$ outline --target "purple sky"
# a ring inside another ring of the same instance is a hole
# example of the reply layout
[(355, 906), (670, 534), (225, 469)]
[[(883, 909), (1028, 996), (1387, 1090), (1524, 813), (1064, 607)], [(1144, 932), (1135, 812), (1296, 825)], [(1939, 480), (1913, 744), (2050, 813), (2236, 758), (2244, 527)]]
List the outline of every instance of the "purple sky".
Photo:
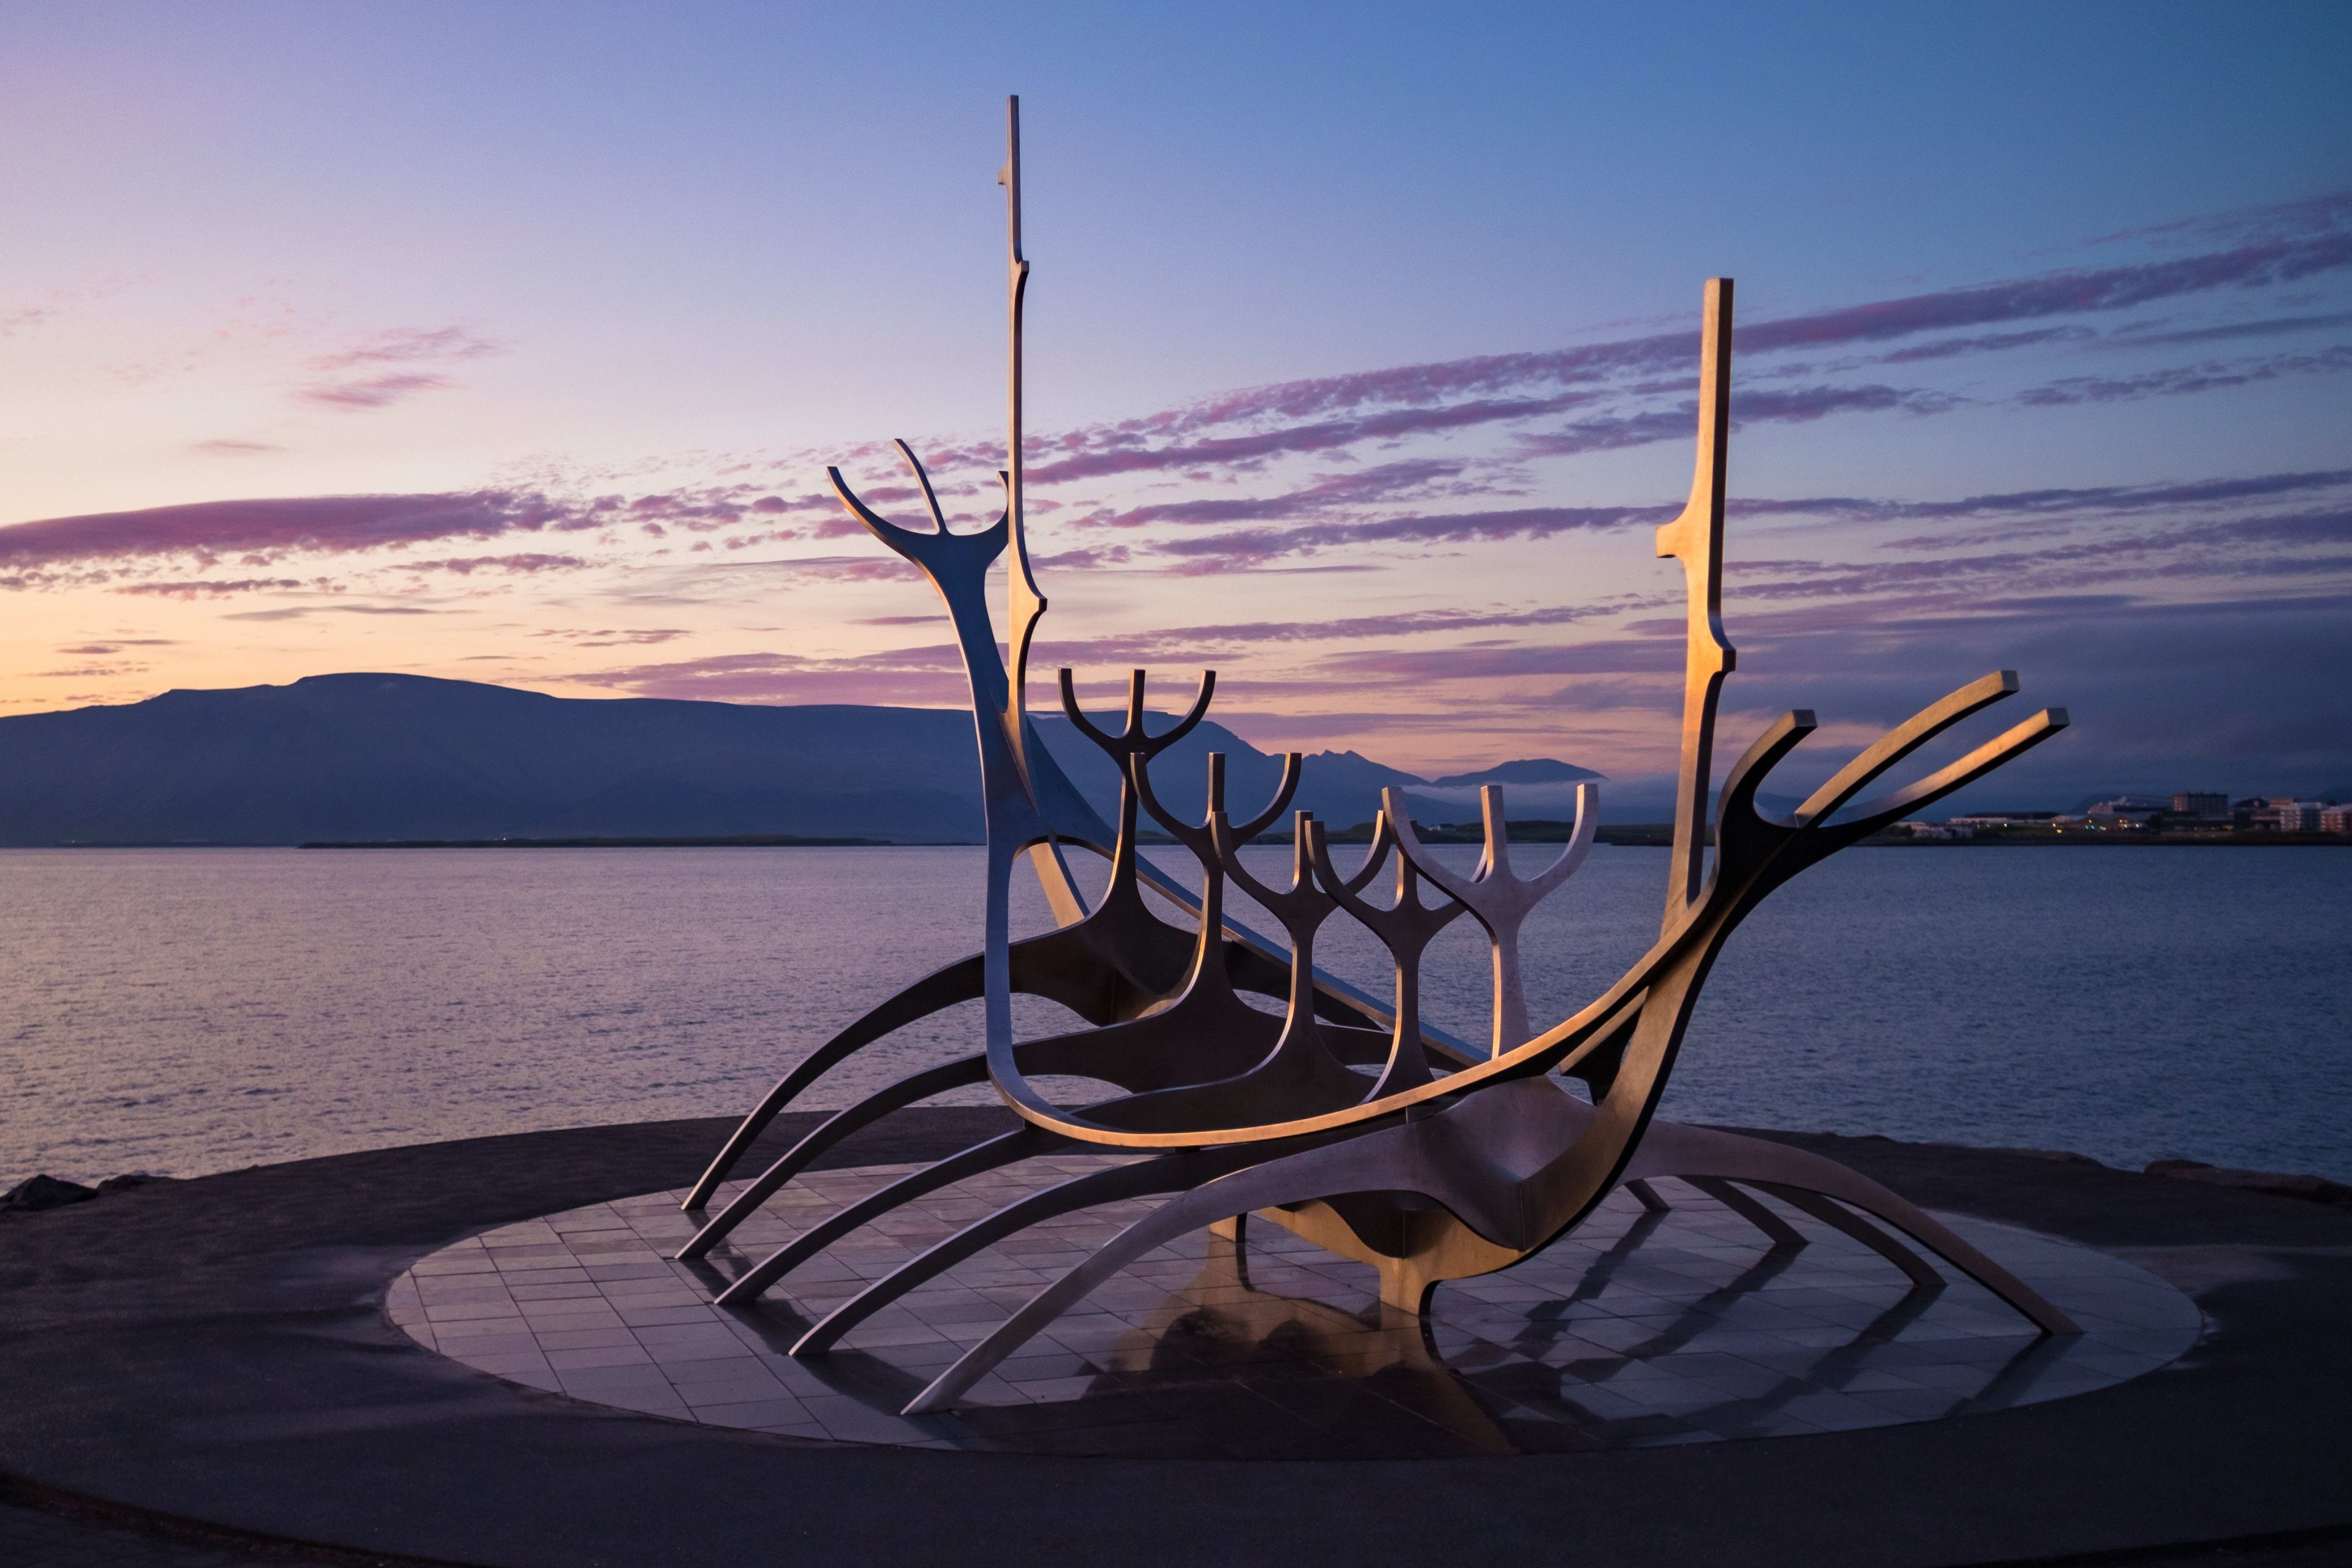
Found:
[(20, 13), (0, 68), (0, 585), (12, 590), (0, 698), (16, 713), (352, 668), (403, 669), (582, 695), (957, 704), (963, 686), (929, 591), (824, 492), (828, 461), (887, 510), (912, 501), (885, 443), (905, 435), (932, 465), (953, 516), (992, 517), (1001, 327), (997, 98), (1024, 93), (1030, 214), (1033, 550), (1052, 601), (1036, 666), (1072, 664), (1105, 696), (1130, 665), (1221, 670), (1219, 716), (1263, 746), (1345, 747), (1434, 772), (1552, 754), (1635, 784), (1671, 764), (1680, 656), (1678, 572), (1649, 545), (1687, 486), (1700, 280), (1739, 278), (1727, 624), (1742, 657), (1726, 701), (1734, 743), (1783, 705), (1815, 707), (1824, 763), (1951, 686), (2001, 665), (2078, 721), (1994, 793), (2058, 805), (2097, 789), (2322, 790), (2352, 778), (2352, 118), (2336, 72), (2352, 28), (2333, 6), (2014, 8), (1892, 21), (1877, 7), (1660, 13), (1189, 10), (1181, 23), (1031, 7), (995, 22), (942, 9), (425, 7), (403, 13), (86, 5)]

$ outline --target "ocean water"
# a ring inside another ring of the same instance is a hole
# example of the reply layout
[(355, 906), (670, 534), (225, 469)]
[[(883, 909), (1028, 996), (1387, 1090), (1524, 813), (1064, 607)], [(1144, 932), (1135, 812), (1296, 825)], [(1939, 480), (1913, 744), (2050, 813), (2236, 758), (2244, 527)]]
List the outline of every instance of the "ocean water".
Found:
[[(967, 848), (332, 852), (280, 850), (0, 851), (0, 1184), (39, 1171), (86, 1181), (133, 1169), (184, 1175), (344, 1151), (496, 1132), (742, 1110), (800, 1054), (900, 984), (973, 949), (980, 911), (981, 852)], [(2171, 1156), (2352, 1178), (2352, 854), (2318, 848), (1853, 850), (1786, 887), (1736, 936), (1704, 994), (1665, 1110), (1684, 1120), (2076, 1150), (2117, 1165)], [(1663, 850), (1604, 847), (1530, 922), (1524, 945), (1538, 1026), (1587, 1002), (1654, 937), (1666, 865)], [(978, 1007), (970, 1005), (852, 1059), (803, 1103), (830, 1107), (978, 1043)], [(1483, 1040), (1486, 1001), (1484, 944), (1465, 919), (1432, 952), (1432, 1020)], [(1370, 938), (1340, 921), (1325, 935), (1327, 963), (1367, 987), (1387, 984)], [(1024, 1032), (1048, 1033), (1071, 1020), (1049, 1003), (1022, 1004)], [(1288, 851), (1254, 851), (1271, 878)], [(1020, 919), (1042, 925), (1042, 901), (1028, 898)]]

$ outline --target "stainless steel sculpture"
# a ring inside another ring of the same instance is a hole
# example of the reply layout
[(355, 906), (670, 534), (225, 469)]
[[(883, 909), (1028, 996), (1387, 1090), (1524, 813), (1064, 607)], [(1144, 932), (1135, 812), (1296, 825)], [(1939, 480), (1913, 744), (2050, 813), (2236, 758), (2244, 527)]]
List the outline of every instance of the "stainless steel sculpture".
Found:
[[(1076, 731), (1119, 763), (1123, 784), (1115, 830), (1087, 805), (1039, 740), (1024, 701), (1029, 645), (1045, 606), (1026, 556), (1022, 489), (1022, 253), (1017, 100), (1008, 109), (1011, 410), (1003, 514), (985, 531), (951, 533), (920, 461), (898, 443), (930, 511), (930, 531), (907, 531), (875, 513), (830, 469), (843, 503), (881, 541), (926, 572), (953, 616), (971, 689), (989, 835), (983, 950), (901, 991), (810, 1055), (746, 1118), (687, 1201), (698, 1213), (774, 1115), (831, 1067), (906, 1023), (961, 1000), (984, 1000), (983, 1051), (908, 1078), (826, 1121), (703, 1226), (679, 1256), (700, 1258), (822, 1150), (887, 1112), (955, 1086), (990, 1082), (1022, 1124), (851, 1205), (733, 1279), (718, 1300), (743, 1304), (821, 1250), (910, 1198), (1003, 1163), (1079, 1144), (1139, 1156), (1029, 1194), (935, 1245), (807, 1330), (793, 1353), (820, 1354), (872, 1313), (988, 1245), (1046, 1218), (1115, 1199), (1171, 1195), (1013, 1314), (914, 1398), (908, 1413), (942, 1408), (1093, 1287), (1160, 1244), (1207, 1226), (1237, 1245), (1252, 1213), (1379, 1270), (1384, 1302), (1419, 1314), (1440, 1282), (1509, 1268), (1571, 1231), (1619, 1184), (1662, 1209), (1654, 1179), (1675, 1176), (1722, 1200), (1785, 1249), (1802, 1238), (1754, 1193), (1769, 1194), (1873, 1247), (1927, 1290), (1945, 1278), (1892, 1230), (1990, 1289), (2048, 1334), (2077, 1331), (2063, 1313), (1958, 1236), (1890, 1191), (1832, 1162), (1772, 1142), (1659, 1121), (1654, 1114), (1707, 973), (1733, 931), (1771, 891), (1809, 866), (1988, 773), (2064, 727), (2063, 711), (2045, 710), (1910, 786), (1855, 804), (1871, 784), (1958, 721), (2018, 689), (2006, 670), (1963, 686), (1866, 748), (1785, 819), (1758, 808), (1764, 779), (1816, 726), (1808, 710), (1783, 715), (1712, 789), (1714, 720), (1735, 655), (1720, 623), (1732, 283), (1707, 284), (1701, 341), (1697, 456), (1688, 506), (1657, 534), (1657, 553), (1682, 561), (1688, 601), (1685, 700), (1674, 845), (1659, 939), (1611, 988), (1570, 1018), (1538, 1033), (1528, 1023), (1517, 944), (1525, 916), (1580, 868), (1591, 847), (1598, 791), (1582, 785), (1570, 844), (1536, 878), (1514, 876), (1501, 789), (1485, 791), (1486, 854), (1467, 879), (1450, 871), (1418, 841), (1400, 794), (1390, 790), (1361, 866), (1344, 874), (1333, 862), (1323, 824), (1297, 813), (1288, 886), (1260, 881), (1240, 851), (1277, 820), (1299, 781), (1296, 753), (1271, 804), (1239, 826), (1227, 812), (1221, 758), (1212, 756), (1204, 820), (1180, 816), (1157, 794), (1150, 761), (1201, 721), (1214, 690), (1210, 673), (1185, 718), (1159, 736), (1147, 733), (1144, 671), (1133, 672), (1124, 731), (1110, 735), (1079, 711), (1070, 671), (1061, 672), (1062, 704)], [(1486, 931), (1492, 952), (1493, 1031), (1484, 1050), (1429, 1027), (1418, 1016), (1420, 958), (1435, 933), (1465, 912)], [(1321, 973), (1313, 963), (1318, 931), (1338, 913), (1365, 925), (1391, 953), (1395, 992), (1385, 1005)], [(1059, 929), (1016, 943), (1009, 933), (1010, 879), (1025, 857), (1045, 888)], [(1015, 990), (1061, 1000), (1093, 1026), (1053, 1038), (1016, 1041), (1010, 1002)], [(1141, 811), (1200, 862), (1198, 897), (1173, 887), (1136, 852)], [(1076, 1110), (1051, 1102), (1029, 1080), (1045, 1073), (1094, 1077), (1128, 1092)], [(1239, 886), (1284, 925), (1287, 950), (1232, 921), (1223, 904), (1227, 885)], [(1091, 909), (1060, 853), (1079, 844), (1110, 858), (1107, 891)], [(983, 594), (984, 573), (1006, 550), (1010, 662), (1001, 654)], [(1153, 915), (1140, 891), (1148, 884), (1197, 917), (1190, 932)], [(1384, 907), (1362, 895), (1392, 859), (1397, 897)], [(1244, 988), (1284, 998), (1279, 1018), (1241, 1002)]]

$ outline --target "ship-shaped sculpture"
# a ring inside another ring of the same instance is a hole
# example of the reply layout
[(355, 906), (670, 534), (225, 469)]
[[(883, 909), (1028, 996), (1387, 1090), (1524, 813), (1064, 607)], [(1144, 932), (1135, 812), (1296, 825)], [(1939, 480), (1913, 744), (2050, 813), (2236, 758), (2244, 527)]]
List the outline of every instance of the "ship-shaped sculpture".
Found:
[[(1168, 805), (1150, 763), (1201, 721), (1214, 693), (1210, 672), (1184, 718), (1158, 736), (1147, 732), (1145, 671), (1133, 671), (1124, 727), (1110, 734), (1080, 711), (1070, 670), (1060, 671), (1061, 703), (1076, 729), (1121, 769), (1118, 823), (1105, 824), (1052, 759), (1024, 707), (1029, 647), (1045, 606), (1027, 555), (1023, 503), (1023, 257), (1018, 100), (1008, 103), (1009, 423), (1004, 513), (984, 531), (953, 533), (919, 459), (898, 443), (930, 512), (928, 531), (884, 520), (828, 470), (843, 503), (876, 537), (926, 573), (952, 616), (971, 685), (989, 840), (982, 951), (907, 986), (811, 1053), (744, 1119), (685, 1204), (701, 1215), (755, 1138), (828, 1069), (900, 1027), (959, 1002), (982, 1000), (984, 1049), (902, 1079), (824, 1121), (707, 1219), (678, 1257), (701, 1258), (826, 1148), (889, 1112), (959, 1086), (991, 1084), (1021, 1124), (849, 1204), (735, 1277), (717, 1300), (745, 1304), (830, 1246), (925, 1193), (1038, 1154), (1087, 1149), (1138, 1156), (1031, 1193), (947, 1237), (832, 1310), (793, 1345), (794, 1355), (820, 1355), (865, 1319), (984, 1247), (1052, 1217), (1118, 1199), (1167, 1198), (1013, 1313), (907, 1405), (908, 1414), (942, 1408), (1097, 1285), (1165, 1242), (1206, 1226), (1238, 1243), (1252, 1214), (1378, 1269), (1387, 1305), (1417, 1315), (1442, 1282), (1510, 1268), (1572, 1231), (1619, 1185), (1662, 1209), (1653, 1179), (1675, 1176), (1729, 1206), (1784, 1247), (1803, 1239), (1754, 1194), (1767, 1194), (1876, 1249), (1924, 1289), (1945, 1282), (1921, 1247), (1991, 1290), (2049, 1335), (2079, 1331), (2063, 1312), (1930, 1215), (1843, 1164), (1775, 1142), (1661, 1121), (1655, 1114), (1708, 970), (1742, 919), (1798, 872), (1991, 772), (2065, 726), (2064, 711), (2047, 709), (1911, 785), (1864, 799), (1868, 789), (1928, 742), (2019, 688), (2008, 670), (1969, 683), (1887, 732), (1782, 818), (1757, 804), (1768, 775), (1816, 726), (1809, 710), (1783, 714), (1712, 789), (1715, 715), (1736, 655), (1721, 626), (1721, 587), (1733, 288), (1724, 278), (1705, 289), (1695, 478), (1686, 509), (1657, 532), (1656, 552), (1683, 563), (1688, 604), (1685, 695), (1675, 836), (1659, 938), (1613, 984), (1574, 1016), (1538, 1032), (1529, 1024), (1520, 973), (1520, 925), (1587, 858), (1598, 816), (1597, 786), (1580, 785), (1571, 841), (1540, 874), (1516, 875), (1500, 787), (1484, 790), (1485, 856), (1465, 878), (1419, 843), (1400, 791), (1388, 790), (1369, 851), (1352, 871), (1334, 864), (1323, 823), (1297, 813), (1288, 885), (1262, 881), (1241, 852), (1279, 820), (1298, 784), (1301, 757), (1290, 754), (1272, 801), (1236, 824), (1214, 754), (1200, 821)], [(1426, 1025), (1418, 1014), (1421, 956), (1438, 931), (1465, 913), (1485, 930), (1493, 953), (1492, 1035), (1481, 1047)], [(1393, 996), (1375, 999), (1316, 967), (1317, 933), (1339, 914), (1366, 926), (1392, 959)], [(1090, 1026), (1057, 1037), (1016, 1041), (1010, 1001), (1016, 991), (1062, 1002)], [(1058, 927), (1018, 942), (1010, 936), (1011, 881), (1025, 859), (1044, 888)], [(1144, 814), (1199, 861), (1198, 892), (1175, 884), (1138, 855)], [(1032, 1085), (1046, 1074), (1112, 1083), (1121, 1096), (1073, 1110)], [(1281, 922), (1283, 942), (1249, 930), (1225, 912), (1226, 889), (1237, 887)], [(1063, 857), (1067, 845), (1108, 857), (1110, 879), (1091, 904)], [(1008, 551), (1005, 658), (986, 604), (985, 574)], [(1192, 930), (1166, 922), (1145, 901), (1146, 886), (1194, 916)], [(1245, 1004), (1244, 990), (1283, 999), (1280, 1016)], [(1365, 897), (1384, 871), (1394, 880), (1391, 904)]]

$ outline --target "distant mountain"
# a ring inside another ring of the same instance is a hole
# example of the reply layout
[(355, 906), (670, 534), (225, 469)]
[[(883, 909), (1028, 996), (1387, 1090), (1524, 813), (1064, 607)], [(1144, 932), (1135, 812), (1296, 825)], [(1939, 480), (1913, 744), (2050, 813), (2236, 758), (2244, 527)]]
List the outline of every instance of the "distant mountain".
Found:
[[(289, 844), (313, 840), (791, 835), (887, 838), (899, 842), (977, 842), (983, 834), (971, 717), (958, 710), (834, 705), (783, 707), (644, 699), (565, 700), (483, 684), (386, 673), (309, 677), (287, 686), (170, 692), (140, 703), (0, 719), (0, 844), (123, 843)], [(1211, 722), (1160, 758), (1152, 775), (1169, 809), (1199, 819), (1208, 751), (1226, 752), (1231, 811), (1254, 815), (1273, 794), (1281, 763)], [(1422, 785), (1423, 780), (1349, 752), (1309, 757), (1297, 804), (1341, 826), (1370, 818), (1384, 784)], [(1118, 775), (1107, 758), (1057, 715), (1038, 720), (1045, 745), (1106, 816), (1116, 805)]]
[(1428, 781), (1433, 788), (1465, 786), (1475, 787), (1489, 784), (1537, 784), (1601, 780), (1603, 774), (1551, 759), (1526, 759), (1501, 763), (1478, 772), (1449, 775)]
[(1472, 823), (1482, 818), (1481, 790), (1486, 784), (1504, 786), (1506, 808), (1514, 819), (1571, 819), (1575, 813), (1578, 784), (1602, 780), (1601, 773), (1552, 759), (1524, 759), (1502, 763), (1484, 770), (1444, 776), (1406, 793), (1407, 805), (1416, 821)]
[(294, 843), (312, 839), (695, 835), (779, 832), (940, 842), (979, 837), (970, 718), (951, 711), (836, 706), (773, 708), (656, 700), (573, 700), (487, 685), (398, 675), (352, 674), (308, 678), (282, 687), (173, 691), (137, 704), (0, 719), (0, 843), (91, 842)]
[[(1151, 772), (1152, 786), (1165, 807), (1188, 821), (1202, 821), (1205, 810), (1206, 757), (1213, 751), (1226, 754), (1227, 810), (1237, 821), (1256, 815), (1272, 798), (1283, 771), (1280, 756), (1264, 753), (1214, 722), (1207, 721), (1154, 761)], [(1300, 785), (1289, 809), (1312, 811), (1318, 818), (1340, 827), (1367, 820), (1379, 811), (1381, 789), (1392, 784), (1419, 786), (1423, 779), (1349, 752), (1323, 752), (1304, 757)], [(1080, 790), (1108, 816), (1118, 799), (1118, 772), (1101, 750), (1076, 733), (1064, 717), (1038, 715), (1037, 724), (1048, 749)], [(1114, 733), (1124, 722), (1124, 714), (1089, 714), (1098, 727)], [(1154, 714), (1148, 721), (1148, 730), (1163, 731), (1174, 722), (1173, 715)]]

